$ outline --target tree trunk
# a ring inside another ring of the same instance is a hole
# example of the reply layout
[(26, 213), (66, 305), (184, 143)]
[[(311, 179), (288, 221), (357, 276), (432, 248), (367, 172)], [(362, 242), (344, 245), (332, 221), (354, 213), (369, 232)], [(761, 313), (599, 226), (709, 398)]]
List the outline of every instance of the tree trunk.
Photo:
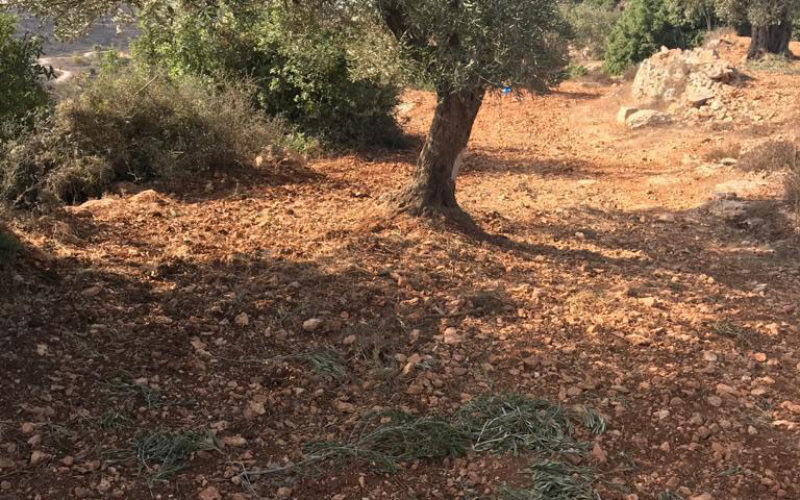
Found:
[(781, 23), (767, 26), (752, 26), (751, 42), (748, 51), (747, 58), (751, 60), (761, 58), (765, 53), (789, 55), (789, 44), (792, 34), (792, 20), (787, 11), (783, 15)]
[(426, 215), (437, 213), (460, 212), (455, 196), (455, 181), (460, 160), (469, 140), (473, 125), (483, 100), (484, 88), (457, 91), (453, 93), (438, 92), (438, 102), (430, 129), (423, 148), (411, 183), (398, 197), (399, 211), (417, 215)]

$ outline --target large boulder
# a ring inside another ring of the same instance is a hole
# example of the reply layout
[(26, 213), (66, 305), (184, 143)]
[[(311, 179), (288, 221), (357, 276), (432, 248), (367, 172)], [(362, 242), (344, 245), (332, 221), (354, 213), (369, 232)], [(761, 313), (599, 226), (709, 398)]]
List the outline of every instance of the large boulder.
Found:
[(715, 50), (704, 48), (688, 50), (662, 48), (660, 52), (652, 56), (640, 65), (633, 84), (632, 96), (636, 104), (641, 106), (672, 105), (699, 107), (709, 102), (721, 94), (721, 89), (724, 85), (733, 81), (736, 75), (735, 69), (727, 62), (721, 59)]

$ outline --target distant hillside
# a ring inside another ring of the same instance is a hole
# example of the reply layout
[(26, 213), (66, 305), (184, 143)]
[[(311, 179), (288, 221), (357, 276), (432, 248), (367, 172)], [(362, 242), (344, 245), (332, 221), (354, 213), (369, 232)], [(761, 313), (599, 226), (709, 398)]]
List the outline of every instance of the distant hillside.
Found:
[(89, 51), (100, 45), (104, 48), (115, 48), (119, 50), (127, 50), (130, 40), (136, 35), (138, 31), (135, 25), (125, 25), (119, 26), (108, 17), (96, 21), (84, 35), (72, 41), (58, 41), (53, 34), (52, 23), (44, 23), (40, 20), (30, 16), (20, 15), (20, 32), (32, 32), (45, 38), (45, 54), (50, 57), (62, 56)]

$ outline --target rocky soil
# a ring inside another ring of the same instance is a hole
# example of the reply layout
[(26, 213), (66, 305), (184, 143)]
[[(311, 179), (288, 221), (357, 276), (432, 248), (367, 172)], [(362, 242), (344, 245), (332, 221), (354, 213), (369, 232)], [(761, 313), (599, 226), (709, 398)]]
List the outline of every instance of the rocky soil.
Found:
[[(471, 451), (457, 458), (409, 458), (392, 473), (376, 470), (367, 462), (325, 463), (317, 475), (269, 473), (304, 461), (310, 442), (352, 439), (360, 420), (375, 409), (398, 409), (419, 417), (448, 417), (479, 396), (518, 393), (575, 408), (594, 407), (605, 419), (605, 432), (596, 435), (576, 430), (592, 452), (571, 457), (571, 463), (592, 470), (593, 488), (605, 499), (800, 499), (800, 260), (797, 227), (782, 199), (782, 173), (745, 171), (738, 166), (740, 154), (768, 140), (795, 138), (800, 111), (800, 75), (750, 70), (751, 81), (733, 90), (734, 100), (758, 111), (758, 117), (722, 123), (671, 124), (632, 131), (613, 123), (629, 92), (625, 87), (569, 82), (548, 96), (491, 97), (482, 109), (458, 182), (460, 202), (486, 233), (466, 234), (437, 222), (388, 216), (382, 200), (407, 182), (417, 151), (373, 152), (312, 161), (297, 176), (276, 178), (269, 170), (212, 177), (180, 195), (158, 186), (135, 194), (115, 195), (77, 207), (7, 220), (29, 249), (0, 279), (0, 498), (298, 498), (498, 498), (503, 485), (524, 486), (538, 455)], [(411, 135), (423, 135), (435, 104), (429, 93), (407, 92), (401, 118)], [(158, 448), (158, 437), (181, 434), (194, 446)], [(722, 56), (736, 62), (747, 41), (733, 40)]]

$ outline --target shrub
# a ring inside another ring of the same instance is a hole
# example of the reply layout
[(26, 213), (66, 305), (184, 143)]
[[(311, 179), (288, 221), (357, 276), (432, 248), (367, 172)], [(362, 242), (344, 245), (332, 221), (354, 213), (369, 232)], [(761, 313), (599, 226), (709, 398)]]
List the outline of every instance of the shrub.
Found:
[(579, 3), (564, 3), (564, 16), (571, 26), (573, 33), (572, 45), (586, 57), (596, 59), (603, 59), (605, 52), (606, 42), (620, 16), (621, 11), (611, 2), (588, 1)]
[(170, 177), (235, 166), (249, 165), (256, 154), (268, 146), (280, 142), (282, 130), (278, 122), (267, 120), (252, 107), (250, 86), (229, 84), (220, 89), (210, 87), (193, 77), (169, 78), (164, 75), (131, 71), (124, 74), (102, 75), (81, 94), (58, 105), (53, 116), (41, 122), (29, 133), (0, 147), (0, 196), (23, 206), (40, 200), (42, 194), (50, 194), (67, 203), (75, 203), (101, 195), (114, 181), (140, 181), (160, 177)]
[(612, 31), (607, 41), (604, 67), (609, 73), (616, 74), (624, 72), (626, 68), (645, 59), (659, 50), (662, 45), (671, 48), (688, 48), (702, 43), (702, 34), (703, 20), (687, 16), (685, 12), (675, 3), (668, 0), (630, 0)]
[(30, 122), (32, 112), (45, 107), (48, 102), (48, 95), (42, 84), (43, 79), (52, 76), (52, 70), (39, 65), (36, 61), (42, 52), (41, 40), (25, 35), (20, 38), (14, 36), (17, 26), (16, 17), (0, 11), (0, 140), (11, 137), (21, 123)]
[(269, 8), (247, 6), (207, 8), (199, 12), (189, 7), (173, 10), (173, 17), (151, 11), (142, 23), (143, 32), (133, 45), (134, 58), (156, 66), (165, 65), (173, 75), (200, 75), (213, 81), (223, 78), (248, 78), (255, 82), (257, 103), (268, 114), (285, 118), (304, 132), (315, 136), (330, 144), (363, 145), (368, 144), (391, 145), (398, 143), (401, 135), (393, 117), (399, 89), (375, 72), (365, 70), (366, 65), (375, 68), (374, 61), (364, 61), (366, 52), (357, 42), (371, 33), (372, 51), (386, 42), (364, 23), (364, 32), (356, 36), (338, 26), (327, 24), (315, 16), (302, 17), (302, 9), (290, 10), (277, 4)]

